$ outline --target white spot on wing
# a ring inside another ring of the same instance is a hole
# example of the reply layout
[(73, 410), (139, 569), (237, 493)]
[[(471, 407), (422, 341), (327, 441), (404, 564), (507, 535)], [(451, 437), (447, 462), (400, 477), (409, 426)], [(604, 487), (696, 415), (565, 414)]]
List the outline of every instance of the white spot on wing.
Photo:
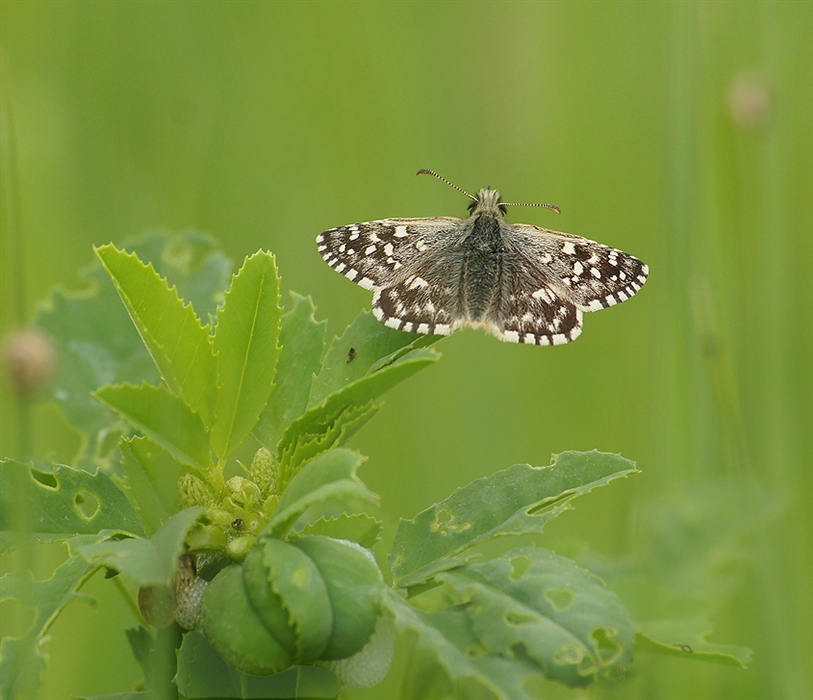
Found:
[(398, 238), (402, 238), (408, 236), (407, 226), (403, 225), (400, 225), (395, 227), (394, 237)]

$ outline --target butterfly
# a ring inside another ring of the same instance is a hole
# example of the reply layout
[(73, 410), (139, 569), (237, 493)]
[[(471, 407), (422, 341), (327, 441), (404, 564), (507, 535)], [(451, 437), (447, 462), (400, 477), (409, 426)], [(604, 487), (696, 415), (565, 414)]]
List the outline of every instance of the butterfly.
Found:
[[(596, 311), (626, 301), (640, 290), (648, 276), (648, 265), (628, 253), (582, 237), (525, 224), (509, 224), (505, 219), (507, 207), (520, 205), (503, 203), (499, 192), (488, 187), (474, 197), (431, 170), (419, 170), (418, 174), (431, 174), (471, 198), (470, 217), (392, 218), (353, 224), (323, 231), (317, 238), (318, 251), (332, 268), (373, 293), (372, 312), (384, 325), (406, 332), (447, 335), (462, 327), (481, 328), (505, 341), (541, 345), (562, 345), (575, 339), (581, 332), (584, 312)], [(538, 204), (543, 207), (559, 211), (554, 205)]]

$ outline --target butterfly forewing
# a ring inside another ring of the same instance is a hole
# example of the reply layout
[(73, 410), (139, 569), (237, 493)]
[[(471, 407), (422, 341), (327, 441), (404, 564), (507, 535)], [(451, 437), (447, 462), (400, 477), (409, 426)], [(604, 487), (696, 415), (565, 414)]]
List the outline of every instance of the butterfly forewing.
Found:
[(442, 255), (441, 251), (453, 242), (456, 233), (461, 227), (463, 220), (451, 217), (434, 217), (436, 218), (388, 219), (353, 224), (328, 230), (319, 235), (317, 239), (318, 250), (327, 263), (336, 270), (366, 289), (382, 288), (409, 277), (415, 267), (419, 267), (425, 259), (434, 259)]
[(549, 279), (556, 281), (560, 292), (584, 311), (595, 311), (621, 302), (631, 297), (641, 288), (648, 276), (648, 267), (642, 261), (627, 253), (585, 238), (524, 224), (514, 224), (511, 228), (515, 243), (515, 249), (522, 252), (532, 267), (543, 266), (548, 271)]

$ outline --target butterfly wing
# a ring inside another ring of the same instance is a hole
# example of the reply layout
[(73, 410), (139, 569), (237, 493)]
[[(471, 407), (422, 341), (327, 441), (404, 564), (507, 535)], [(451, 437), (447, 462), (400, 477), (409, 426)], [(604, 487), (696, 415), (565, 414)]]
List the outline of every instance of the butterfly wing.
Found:
[(364, 288), (374, 290), (373, 313), (384, 325), (410, 332), (440, 334), (451, 334), (457, 313), (457, 281), (460, 277), (462, 252), (457, 245), (467, 230), (462, 219), (451, 217), (390, 219), (354, 224), (325, 231), (317, 239), (318, 249), (327, 263), (336, 270)]
[(525, 258), (530, 268), (543, 268), (545, 278), (550, 281), (559, 293), (585, 312), (599, 310), (627, 300), (640, 290), (648, 276), (648, 266), (640, 260), (625, 252), (582, 237), (541, 228), (525, 224), (514, 224), (511, 228), (515, 243), (514, 249)]
[(582, 331), (582, 310), (563, 294), (544, 268), (537, 264), (529, 263), (524, 256), (512, 254), (505, 257), (500, 294), (488, 315), (488, 329), (503, 341), (541, 345), (561, 345), (574, 340)]

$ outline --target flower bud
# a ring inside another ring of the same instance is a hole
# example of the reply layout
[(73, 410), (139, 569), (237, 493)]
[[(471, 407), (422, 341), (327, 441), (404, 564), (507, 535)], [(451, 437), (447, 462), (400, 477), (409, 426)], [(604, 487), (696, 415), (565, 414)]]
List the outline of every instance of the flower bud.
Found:
[(48, 335), (38, 329), (13, 330), (5, 339), (3, 345), (3, 360), (4, 368), (19, 396), (28, 397), (46, 389), (50, 384), (56, 372), (57, 352), (55, 345)]

